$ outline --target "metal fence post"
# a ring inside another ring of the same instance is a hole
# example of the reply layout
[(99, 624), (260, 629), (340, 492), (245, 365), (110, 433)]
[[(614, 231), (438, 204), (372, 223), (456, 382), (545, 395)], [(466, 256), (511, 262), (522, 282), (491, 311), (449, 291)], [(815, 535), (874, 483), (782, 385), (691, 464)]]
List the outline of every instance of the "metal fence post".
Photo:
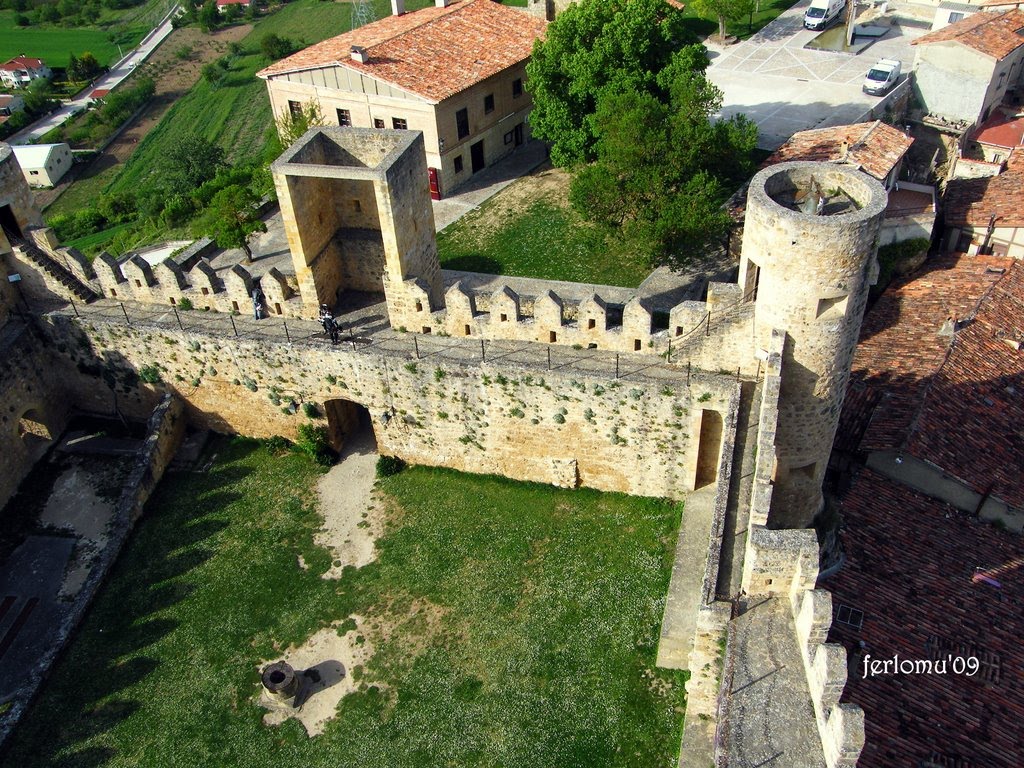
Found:
[(420, 355), (418, 347), (418, 336), (414, 334), (413, 336), (415, 356), (417, 360), (420, 359)]
[(229, 317), (234, 334), (237, 338), (238, 334), (237, 328), (236, 326), (233, 315), (229, 315)]
[(121, 308), (125, 318), (126, 319), (126, 323), (130, 325), (132, 323), (131, 322), (126, 311), (126, 310), (125, 306), (123, 302), (119, 302)]
[(290, 334), (288, 330), (286, 321), (282, 320), (283, 327), (285, 332), (287, 342), (291, 344)]
[(486, 361), (485, 345), (485, 341), (482, 337), (480, 340), (481, 354), (481, 358), (482, 362)]
[(178, 324), (181, 331), (185, 331), (179, 314), (175, 306), (172, 306), (172, 310), (176, 318)]
[(619, 353), (616, 353), (615, 358), (615, 379), (619, 379)]
[(672, 340), (671, 335), (668, 338), (668, 345), (667, 362), (671, 364), (672, 355), (672, 351), (671, 342)]
[(551, 370), (551, 350), (550, 346), (548, 346), (546, 352), (547, 350), (547, 366), (548, 370)]
[(707, 314), (706, 336), (710, 336), (711, 311), (709, 310)]

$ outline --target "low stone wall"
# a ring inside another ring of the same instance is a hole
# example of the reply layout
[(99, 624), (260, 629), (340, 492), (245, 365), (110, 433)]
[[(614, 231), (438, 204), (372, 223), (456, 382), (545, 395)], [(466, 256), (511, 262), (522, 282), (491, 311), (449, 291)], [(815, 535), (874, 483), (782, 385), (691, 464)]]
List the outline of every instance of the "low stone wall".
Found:
[(74, 632), (79, 625), (122, 550), (135, 523), (141, 515), (145, 503), (158, 483), (181, 441), (185, 426), (181, 401), (166, 394), (151, 415), (147, 427), (147, 434), (133, 467), (125, 482), (113, 516), (108, 544), (99, 555), (49, 647), (27, 676), (23, 686), (9, 702), (10, 706), (0, 718), (0, 750), (4, 745), (32, 701)]

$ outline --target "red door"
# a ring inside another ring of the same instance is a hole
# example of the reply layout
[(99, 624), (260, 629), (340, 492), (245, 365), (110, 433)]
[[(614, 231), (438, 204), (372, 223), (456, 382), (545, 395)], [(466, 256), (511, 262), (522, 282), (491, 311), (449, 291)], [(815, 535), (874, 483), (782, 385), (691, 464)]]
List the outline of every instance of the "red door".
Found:
[(429, 185), (430, 195), (433, 200), (441, 200), (441, 191), (438, 168), (428, 168)]

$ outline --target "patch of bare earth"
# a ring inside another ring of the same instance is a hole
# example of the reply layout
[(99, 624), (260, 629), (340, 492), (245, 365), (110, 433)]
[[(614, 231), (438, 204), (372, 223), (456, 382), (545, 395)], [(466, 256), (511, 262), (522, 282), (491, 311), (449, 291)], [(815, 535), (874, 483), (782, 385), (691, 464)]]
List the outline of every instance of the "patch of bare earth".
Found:
[(100, 490), (120, 480), (121, 466), (119, 462), (101, 462), (76, 460), (58, 478), (40, 516), (42, 525), (69, 533), (77, 539), (71, 560), (68, 564), (60, 595), (61, 599), (74, 600), (90, 571), (94, 561), (108, 543), (110, 526), (115, 510), (116, 498), (109, 493), (101, 493)]
[(376, 464), (378, 456), (372, 433), (364, 429), (350, 439), (345, 447), (341, 459), (318, 483), (319, 508), (324, 518), (323, 526), (314, 539), (319, 544), (332, 552), (332, 566), (322, 577), (331, 579), (339, 579), (347, 566), (361, 567), (375, 560), (374, 542), (383, 531), (383, 506), (373, 495)]
[(269, 726), (276, 726), (293, 717), (301, 722), (311, 738), (322, 733), (328, 721), (336, 715), (338, 706), (344, 696), (357, 690), (358, 684), (351, 673), (355, 667), (364, 665), (373, 654), (373, 646), (360, 629), (364, 620), (358, 616), (351, 616), (357, 626), (344, 632), (340, 631), (341, 621), (337, 621), (317, 632), (300, 646), (288, 648), (280, 658), (267, 661), (261, 668), (275, 661), (285, 661), (301, 676), (303, 686), (295, 700), (280, 701), (261, 689), (259, 704), (268, 710), (262, 721)]
[[(301, 645), (290, 647), (278, 658), (266, 660), (260, 669), (275, 661), (286, 661), (301, 676), (305, 687), (294, 700), (281, 701), (261, 689), (259, 704), (269, 710), (262, 720), (267, 725), (277, 725), (292, 717), (298, 719), (311, 737), (322, 733), (328, 721), (335, 716), (343, 698), (370, 683), (352, 672), (357, 669), (362, 673), (378, 648), (386, 644), (390, 658), (410, 659), (423, 652), (440, 630), (447, 610), (424, 599), (395, 596), (389, 603), (379, 606), (372, 617), (352, 616), (320, 629)], [(374, 492), (377, 451), (371, 432), (364, 430), (349, 440), (340, 460), (318, 483), (319, 507), (325, 521), (314, 541), (332, 552), (332, 565), (322, 578), (340, 579), (346, 566), (359, 568), (375, 560), (374, 542), (401, 513), (388, 498)], [(386, 694), (389, 689), (388, 683), (374, 678), (371, 683)], [(299, 566), (307, 567), (300, 558)], [(340, 631), (345, 624), (351, 628)], [(311, 670), (316, 674), (302, 674)]]
[(568, 209), (568, 193), (571, 176), (566, 170), (552, 167), (548, 161), (532, 172), (510, 184), (493, 197), (486, 206), (486, 215), (476, 215), (472, 223), (475, 236), (484, 238), (502, 229), (508, 220), (517, 218), (537, 202), (543, 202)]

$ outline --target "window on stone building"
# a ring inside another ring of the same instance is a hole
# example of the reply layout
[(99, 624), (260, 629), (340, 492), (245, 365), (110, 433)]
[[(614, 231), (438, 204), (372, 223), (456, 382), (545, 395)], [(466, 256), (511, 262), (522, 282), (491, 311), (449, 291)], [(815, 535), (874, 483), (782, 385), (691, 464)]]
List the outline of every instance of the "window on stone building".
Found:
[(464, 335), (469, 336), (471, 335), (471, 326), (467, 323), (464, 327)]
[(281, 307), (280, 303), (276, 303), (274, 305), (275, 307), (275, 311), (277, 315), (282, 315), (283, 313), (282, 307)]
[(523, 92), (523, 84), (521, 78), (516, 78), (512, 83), (512, 94), (513, 98), (517, 98), (521, 96)]
[(298, 119), (302, 117), (302, 106), (300, 102), (296, 101), (289, 100), (288, 105), (289, 113), (293, 119)]
[(554, 344), (557, 340), (557, 333), (554, 331), (550, 331), (549, 334), (549, 342)]
[(422, 331), (423, 335), (430, 335), (431, 333), (431, 327), (429, 326), (423, 326)]
[(351, 207), (354, 212), (358, 213), (362, 211), (361, 204), (360, 200), (356, 199), (351, 199)]
[(352, 126), (350, 110), (344, 109), (336, 109), (338, 124), (340, 126)]
[(816, 312), (816, 318), (820, 320), (833, 320), (840, 319), (845, 316), (848, 302), (848, 295), (819, 299)]
[(455, 173), (461, 173), (463, 170), (463, 159), (461, 155), (454, 157), (454, 169)]
[(856, 609), (840, 604), (836, 613), (836, 621), (858, 629), (862, 627), (864, 617), (864, 613), (860, 610)]
[(590, 331), (596, 328), (596, 319), (591, 317), (588, 321), (587, 327)]
[(948, 19), (948, 23), (952, 24), (961, 20), (964, 18), (964, 13), (960, 12), (950, 12)]
[(201, 287), (201, 292), (204, 296), (209, 294), (209, 288), (207, 287)]
[(494, 94), (489, 94), (484, 97), (484, 111), (486, 115), (494, 111), (495, 107)]
[(176, 300), (174, 297), (170, 297), (170, 304), (172, 305), (176, 305)]
[(379, 129), (385, 129), (385, 120), (378, 118), (373, 119), (374, 128)]
[(116, 290), (114, 289), (110, 289), (110, 294), (112, 298), (116, 298), (117, 296)]
[(459, 140), (469, 136), (470, 132), (468, 117), (468, 108), (464, 108), (456, 111), (456, 116), (457, 136)]
[(642, 341), (639, 339), (635, 339), (634, 342), (634, 351), (641, 351), (642, 347)]
[(142, 284), (140, 280), (139, 279), (135, 279), (135, 286), (141, 288), (142, 286)]
[(239, 312), (239, 305), (237, 301), (232, 301), (231, 303), (233, 312)]
[(415, 304), (415, 311), (418, 312), (422, 312), (423, 310), (423, 305), (421, 301), (416, 301)]
[(408, 130), (407, 120), (401, 118), (393, 117), (392, 120), (393, 128), (397, 130)]
[(501, 312), (500, 317), (500, 322), (507, 322), (508, 318), (507, 314)]

